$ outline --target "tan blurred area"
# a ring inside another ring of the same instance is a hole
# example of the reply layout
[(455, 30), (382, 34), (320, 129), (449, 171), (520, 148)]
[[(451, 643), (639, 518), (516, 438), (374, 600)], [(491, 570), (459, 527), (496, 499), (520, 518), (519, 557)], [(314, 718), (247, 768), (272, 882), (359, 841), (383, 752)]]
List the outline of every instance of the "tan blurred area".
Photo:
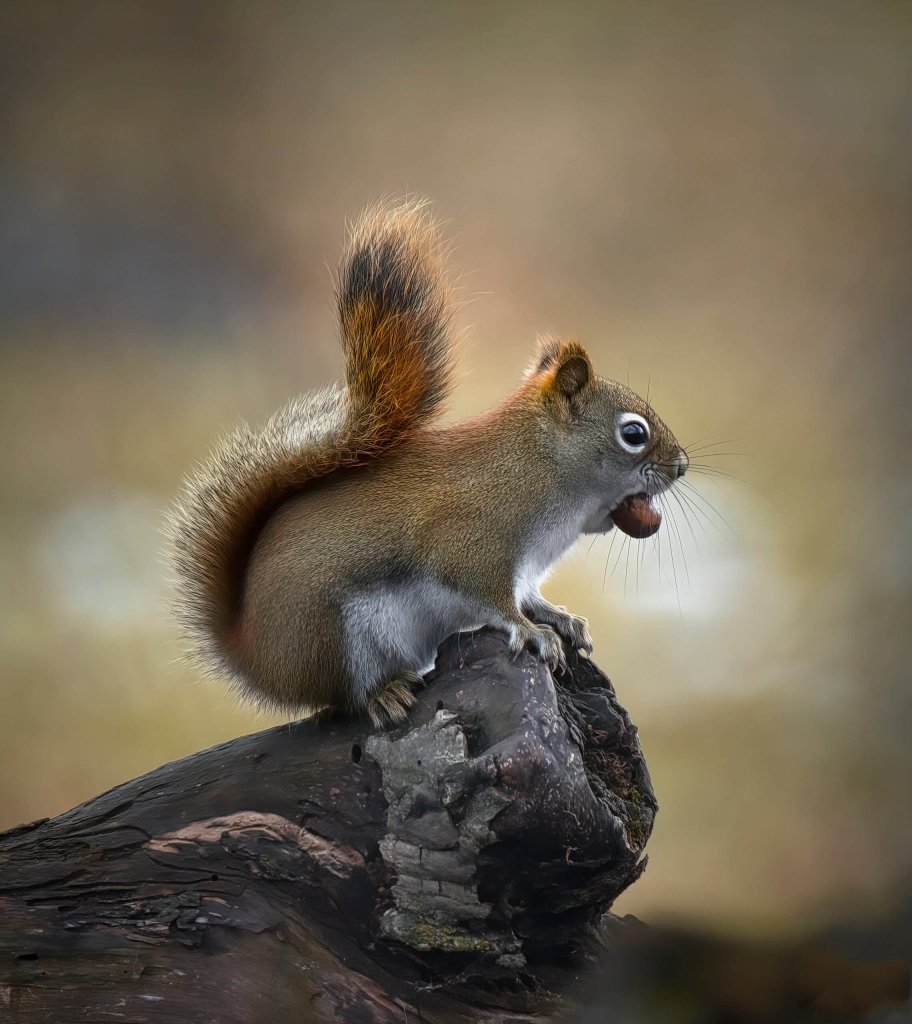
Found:
[(580, 336), (601, 372), (644, 391), (698, 463), (656, 542), (585, 541), (547, 584), (547, 596), (590, 618), (598, 658), (639, 726), (661, 806), (647, 870), (617, 910), (754, 935), (793, 934), (850, 915), (873, 916), (908, 898), (912, 878), (910, 620), (912, 590), (910, 376), (912, 209), (912, 8), (906, 3), (180, 3), (13, 3), (0, 13), (0, 568), (0, 827), (55, 813), (165, 761), (278, 721), (234, 705), (225, 688), (185, 667), (167, 608), (160, 519), (185, 473), (236, 420), (259, 421), (291, 394), (339, 375), (330, 283), (346, 220), (379, 194), (427, 194), (446, 223), (462, 291), (460, 385), (450, 416), (475, 414), (509, 392), (540, 332)]

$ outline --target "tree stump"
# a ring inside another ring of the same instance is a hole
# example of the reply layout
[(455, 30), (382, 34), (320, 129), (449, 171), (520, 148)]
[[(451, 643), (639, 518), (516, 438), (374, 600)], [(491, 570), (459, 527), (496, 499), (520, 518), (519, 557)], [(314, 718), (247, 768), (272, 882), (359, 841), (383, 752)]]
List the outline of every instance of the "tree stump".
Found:
[(320, 716), (221, 744), (130, 781), (56, 818), (15, 828), (0, 837), (0, 1018), (20, 1022), (219, 1022), (381, 1022), (552, 1021), (577, 1002), (580, 975), (599, 950), (613, 900), (640, 875), (657, 805), (636, 733), (607, 678), (589, 661), (570, 654), (570, 670), (557, 680), (529, 654), (512, 659), (503, 636), (487, 630), (448, 639), (406, 725), (393, 731), (373, 730), (365, 719)]

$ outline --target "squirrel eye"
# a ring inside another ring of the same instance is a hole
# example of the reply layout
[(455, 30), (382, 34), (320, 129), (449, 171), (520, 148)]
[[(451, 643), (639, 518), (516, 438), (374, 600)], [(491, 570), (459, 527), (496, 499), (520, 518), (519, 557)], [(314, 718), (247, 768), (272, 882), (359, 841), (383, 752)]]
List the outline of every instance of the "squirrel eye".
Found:
[(619, 437), (624, 447), (633, 451), (644, 448), (648, 444), (650, 436), (648, 425), (639, 417), (632, 417), (620, 426)]

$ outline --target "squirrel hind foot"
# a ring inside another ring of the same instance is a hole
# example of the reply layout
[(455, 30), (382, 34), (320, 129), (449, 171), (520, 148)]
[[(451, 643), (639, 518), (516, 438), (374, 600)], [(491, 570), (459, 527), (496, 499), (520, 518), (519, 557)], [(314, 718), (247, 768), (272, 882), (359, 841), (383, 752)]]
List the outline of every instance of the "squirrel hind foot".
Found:
[(423, 684), (422, 677), (414, 673), (404, 673), (399, 677), (391, 680), (375, 689), (370, 696), (367, 706), (368, 715), (376, 729), (399, 724), (405, 720), (416, 699), (414, 692), (415, 687)]

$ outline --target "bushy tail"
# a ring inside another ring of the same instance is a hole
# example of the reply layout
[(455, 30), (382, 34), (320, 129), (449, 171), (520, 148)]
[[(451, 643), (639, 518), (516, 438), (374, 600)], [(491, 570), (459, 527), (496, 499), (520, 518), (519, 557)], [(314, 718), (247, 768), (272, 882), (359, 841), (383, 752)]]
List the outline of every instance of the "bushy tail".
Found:
[(385, 449), (434, 414), (448, 393), (451, 375), (449, 331), (450, 294), (445, 275), (438, 227), (426, 211), (426, 204), (420, 201), (394, 206), (378, 205), (367, 210), (352, 230), (349, 248), (340, 272), (337, 296), (353, 430), (365, 441)]
[(449, 390), (451, 371), (449, 335), (450, 293), (445, 279), (439, 229), (422, 201), (409, 201), (397, 205), (379, 204), (368, 209), (355, 224), (339, 273), (337, 294), (347, 385), (304, 394), (275, 414), (260, 431), (243, 426), (223, 440), (187, 482), (167, 522), (177, 589), (177, 614), (194, 653), (208, 668), (234, 675), (239, 672), (237, 627), (243, 598), (243, 582), (253, 543), (267, 518), (284, 499), (332, 472), (377, 458), (409, 437), (437, 412)]

